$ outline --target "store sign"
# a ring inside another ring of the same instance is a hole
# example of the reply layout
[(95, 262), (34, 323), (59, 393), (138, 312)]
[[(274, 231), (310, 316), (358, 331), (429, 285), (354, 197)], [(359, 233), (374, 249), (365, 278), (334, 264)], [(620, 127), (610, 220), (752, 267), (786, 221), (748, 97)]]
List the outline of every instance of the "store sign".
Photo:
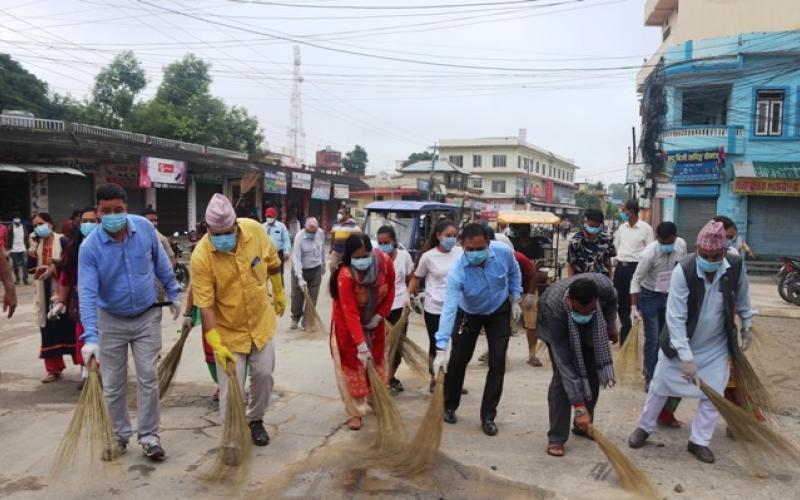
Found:
[(771, 179), (737, 178), (734, 183), (733, 191), (739, 194), (748, 195), (775, 196), (783, 196), (800, 197), (800, 180), (780, 179), (782, 180)]
[(264, 193), (281, 194), (287, 194), (287, 187), (286, 172), (264, 172)]
[(312, 178), (311, 174), (304, 173), (298, 172), (292, 172), (291, 175), (292, 188), (299, 189), (310, 190), (312, 186)]
[(186, 162), (183, 161), (143, 156), (140, 165), (139, 186), (143, 188), (162, 188), (185, 189), (187, 180), (187, 169)]
[(139, 189), (140, 167), (134, 164), (132, 165), (100, 165), (97, 170), (98, 184), (107, 183), (114, 183), (128, 189)]
[(334, 199), (349, 199), (349, 185), (343, 184), (334, 184), (333, 187)]
[(657, 183), (656, 186), (655, 197), (657, 198), (666, 199), (675, 198), (676, 194), (676, 184), (672, 183)]
[(313, 188), (311, 194), (311, 198), (319, 200), (330, 200), (331, 184), (329, 181), (320, 180), (315, 178), (313, 182)]
[(677, 151), (668, 155), (667, 160), (674, 165), (672, 179), (672, 183), (682, 183), (701, 182), (718, 181), (723, 179), (723, 173), (720, 167), (724, 162), (724, 153), (719, 150), (708, 150), (704, 151)]
[(552, 202), (554, 198), (554, 182), (552, 181), (546, 181), (545, 186), (545, 193), (546, 191), (545, 200), (548, 202)]
[(753, 162), (753, 168), (756, 176), (760, 178), (783, 179), (800, 179), (800, 163), (768, 162)]

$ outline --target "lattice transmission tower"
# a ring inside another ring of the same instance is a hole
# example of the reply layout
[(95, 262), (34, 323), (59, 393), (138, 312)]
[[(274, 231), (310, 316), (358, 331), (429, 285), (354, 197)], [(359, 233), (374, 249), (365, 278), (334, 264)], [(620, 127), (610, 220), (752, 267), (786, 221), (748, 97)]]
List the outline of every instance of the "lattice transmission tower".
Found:
[(305, 79), (300, 75), (301, 59), (301, 55), (299, 46), (295, 45), (293, 49), (294, 53), (293, 72), (293, 86), (290, 107), (290, 120), (287, 134), (289, 151), (289, 155), (294, 158), (298, 166), (303, 163), (305, 155), (305, 134), (303, 126), (302, 109), (302, 100), (301, 85)]

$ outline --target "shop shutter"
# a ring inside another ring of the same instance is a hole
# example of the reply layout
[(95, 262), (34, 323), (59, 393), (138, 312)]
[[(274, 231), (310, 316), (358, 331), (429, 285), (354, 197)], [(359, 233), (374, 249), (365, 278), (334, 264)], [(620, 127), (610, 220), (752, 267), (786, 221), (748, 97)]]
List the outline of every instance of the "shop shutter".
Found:
[(778, 257), (786, 255), (800, 255), (800, 232), (797, 228), (800, 211), (800, 198), (776, 197), (749, 197), (747, 238), (746, 239), (754, 254), (758, 257)]
[(690, 252), (694, 250), (697, 236), (701, 228), (716, 215), (716, 206), (717, 202), (716, 198), (693, 198), (681, 197), (677, 199), (677, 214), (676, 223), (679, 236), (685, 239)]
[(196, 183), (196, 193), (197, 221), (200, 222), (205, 220), (205, 213), (209, 202), (215, 193), (223, 193), (223, 185), (200, 183)]
[(159, 225), (158, 228), (161, 233), (168, 236), (175, 232), (182, 232), (188, 230), (188, 194), (186, 189), (156, 189), (156, 210), (158, 214)]
[(94, 206), (93, 176), (89, 174), (85, 177), (61, 174), (48, 174), (48, 210), (53, 218), (57, 231), (61, 231), (61, 224), (69, 218), (74, 210), (80, 210), (87, 207)]
[(10, 221), (14, 212), (18, 210), (23, 219), (29, 219), (32, 214), (30, 212), (30, 189), (28, 176), (35, 174), (19, 173), (0, 172), (0, 220), (6, 221)]

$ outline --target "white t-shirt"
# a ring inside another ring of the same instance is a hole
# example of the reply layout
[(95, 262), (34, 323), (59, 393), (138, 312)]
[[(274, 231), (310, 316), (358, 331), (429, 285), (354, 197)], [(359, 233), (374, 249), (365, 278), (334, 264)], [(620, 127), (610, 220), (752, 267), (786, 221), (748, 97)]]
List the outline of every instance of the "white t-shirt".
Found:
[(406, 278), (410, 275), (413, 270), (413, 261), (409, 253), (405, 250), (397, 248), (394, 260), (395, 278), (395, 297), (391, 309), (393, 310), (401, 308), (404, 306), (408, 296), (407, 291)]
[(436, 248), (430, 250), (423, 254), (415, 271), (415, 275), (419, 278), (425, 278), (425, 293), (424, 310), (431, 314), (441, 314), (444, 302), (448, 275), (450, 271), (463, 254), (463, 250), (460, 246), (456, 246), (449, 252), (443, 252)]
[(24, 239), (24, 229), (22, 225), (15, 226), (14, 225), (13, 240), (12, 245), (11, 252), (17, 253), (26, 251)]

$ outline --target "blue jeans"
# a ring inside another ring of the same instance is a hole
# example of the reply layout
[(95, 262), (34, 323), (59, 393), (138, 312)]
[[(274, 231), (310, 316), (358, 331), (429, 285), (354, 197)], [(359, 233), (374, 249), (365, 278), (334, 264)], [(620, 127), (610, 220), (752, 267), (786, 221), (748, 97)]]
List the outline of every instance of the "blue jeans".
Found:
[(658, 359), (658, 351), (659, 347), (658, 340), (659, 332), (664, 328), (666, 308), (668, 294), (656, 292), (642, 288), (639, 297), (639, 308), (643, 319), (645, 339), (644, 344), (644, 367), (646, 379), (649, 382), (652, 378)]

